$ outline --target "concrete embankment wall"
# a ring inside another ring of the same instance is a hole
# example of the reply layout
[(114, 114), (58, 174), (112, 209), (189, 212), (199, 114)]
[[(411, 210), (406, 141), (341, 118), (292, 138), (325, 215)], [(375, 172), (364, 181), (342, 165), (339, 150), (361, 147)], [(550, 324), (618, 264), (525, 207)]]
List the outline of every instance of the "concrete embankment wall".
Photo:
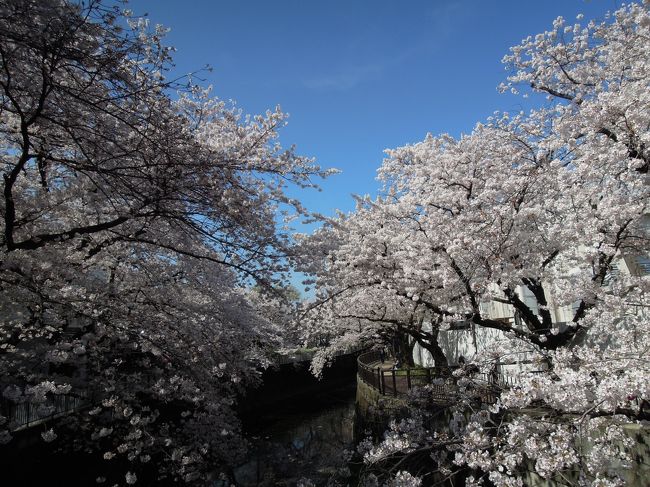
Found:
[(382, 394), (376, 389), (365, 382), (357, 375), (356, 384), (356, 405), (355, 438), (360, 440), (366, 437), (368, 432), (372, 432), (377, 438), (381, 437), (386, 430), (391, 419), (402, 416), (406, 413), (406, 402), (404, 398), (388, 396)]
[(357, 375), (357, 391), (356, 398), (358, 409), (361, 413), (367, 416), (374, 414), (393, 414), (397, 413), (405, 408), (406, 404), (404, 399), (399, 397), (394, 397), (382, 394), (376, 389), (365, 382)]

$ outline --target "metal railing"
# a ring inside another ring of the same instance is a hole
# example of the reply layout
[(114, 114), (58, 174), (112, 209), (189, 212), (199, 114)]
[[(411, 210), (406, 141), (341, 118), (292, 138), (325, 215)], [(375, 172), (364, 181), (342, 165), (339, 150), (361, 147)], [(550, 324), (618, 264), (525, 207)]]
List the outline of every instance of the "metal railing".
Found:
[(371, 351), (360, 355), (357, 360), (358, 366), (358, 372), (361, 379), (384, 395), (392, 395), (405, 394), (413, 387), (431, 384), (432, 379), (436, 377), (436, 373), (435, 369), (428, 368), (418, 369), (399, 369), (395, 368), (387, 369), (378, 364), (382, 363), (382, 354), (378, 351)]
[(67, 394), (49, 395), (45, 402), (34, 403), (29, 401), (15, 402), (4, 400), (0, 402), (0, 410), (9, 425), (9, 430), (13, 432), (29, 428), (50, 420), (84, 409), (93, 405), (96, 401), (94, 396), (86, 391), (80, 391), (73, 394)]
[[(368, 385), (382, 394), (395, 397), (407, 394), (412, 388), (426, 385), (430, 387), (433, 397), (439, 402), (445, 403), (454, 401), (458, 396), (461, 390), (452, 373), (457, 367), (399, 368), (395, 367), (387, 368), (383, 364), (390, 364), (393, 359), (386, 359), (380, 351), (375, 350), (360, 354), (357, 360), (359, 378)], [(470, 395), (485, 403), (494, 403), (501, 389), (510, 387), (513, 383), (509, 378), (500, 375), (481, 373), (472, 373), (470, 377)], [(467, 386), (464, 390), (467, 394)]]

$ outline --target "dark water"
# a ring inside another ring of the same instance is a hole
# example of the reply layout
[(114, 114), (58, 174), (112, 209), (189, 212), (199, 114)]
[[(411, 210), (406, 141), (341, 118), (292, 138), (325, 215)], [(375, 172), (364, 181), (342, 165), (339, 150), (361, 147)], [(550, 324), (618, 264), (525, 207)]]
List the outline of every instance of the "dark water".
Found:
[(234, 470), (238, 484), (246, 487), (283, 485), (292, 486), (300, 484), (309, 485), (305, 479), (310, 479), (314, 485), (326, 485), (333, 480), (343, 480), (348, 474), (345, 451), (353, 449), (355, 412), (355, 383), (305, 396), (298, 395), (292, 400), (260, 413), (247, 420), (245, 426), (252, 444), (247, 463)]

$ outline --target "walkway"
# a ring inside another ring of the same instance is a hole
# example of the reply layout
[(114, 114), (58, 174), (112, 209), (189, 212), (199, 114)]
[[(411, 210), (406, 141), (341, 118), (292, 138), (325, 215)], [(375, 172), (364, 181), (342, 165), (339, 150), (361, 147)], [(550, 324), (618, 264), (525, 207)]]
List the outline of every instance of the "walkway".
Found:
[[(388, 356), (382, 361), (382, 356), (379, 351), (372, 351), (361, 354), (358, 358), (358, 375), (361, 380), (384, 395), (389, 395), (395, 397), (405, 395), (413, 388), (426, 385), (430, 387), (435, 401), (443, 405), (451, 404), (456, 401), (459, 395), (459, 388), (452, 375), (453, 367), (412, 368), (394, 368), (394, 358)], [(472, 395), (482, 402), (491, 403), (495, 402), (498, 388), (490, 382), (486, 374), (473, 374), (472, 379), (479, 384)]]

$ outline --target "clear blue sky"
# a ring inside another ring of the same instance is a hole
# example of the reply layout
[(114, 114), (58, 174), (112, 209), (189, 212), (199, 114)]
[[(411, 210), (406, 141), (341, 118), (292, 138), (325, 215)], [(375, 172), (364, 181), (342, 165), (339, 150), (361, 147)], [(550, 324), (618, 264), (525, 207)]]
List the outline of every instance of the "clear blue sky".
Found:
[(546, 30), (558, 14), (573, 22), (578, 13), (585, 13), (585, 19), (603, 18), (606, 11), (615, 9), (621, 2), (614, 0), (443, 0), (359, 1), (321, 0), (203, 0), (132, 0), (129, 7), (137, 14), (148, 13), (152, 23), (160, 23), (172, 29), (166, 43), (177, 47), (175, 74), (188, 73), (208, 64), (215, 69), (204, 76), (221, 99), (233, 99), (247, 113), (258, 113), (278, 105), (291, 115), (288, 126), (280, 132), (283, 145), (295, 144), (299, 153), (314, 157), (322, 166), (340, 168), (343, 172), (324, 183), (322, 193), (311, 192), (301, 196), (308, 208), (331, 216), (336, 208), (349, 211), (355, 206), (350, 194), (375, 194), (378, 185), (374, 178), (383, 158), (383, 150), (422, 140), (427, 132), (461, 135), (495, 111), (520, 111), (524, 99), (497, 93), (496, 86), (506, 78), (501, 58), (524, 37)]

